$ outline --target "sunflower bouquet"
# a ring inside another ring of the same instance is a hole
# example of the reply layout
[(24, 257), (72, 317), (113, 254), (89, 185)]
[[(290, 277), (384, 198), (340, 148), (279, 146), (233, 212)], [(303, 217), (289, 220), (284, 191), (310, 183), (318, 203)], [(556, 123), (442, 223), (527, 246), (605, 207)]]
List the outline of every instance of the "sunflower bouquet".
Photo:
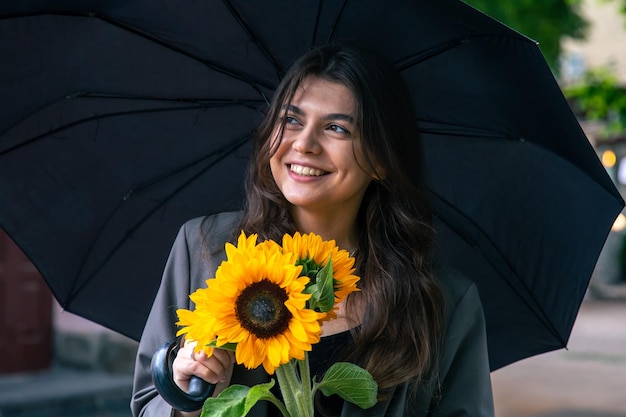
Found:
[(323, 241), (320, 236), (313, 234), (286, 234), (281, 245), (271, 240), (257, 244), (257, 235), (246, 236), (242, 231), (236, 246), (229, 243), (225, 246), (227, 259), (216, 270), (215, 277), (206, 281), (208, 287), (198, 289), (189, 296), (195, 305), (195, 310), (177, 309), (179, 334), (196, 343), (195, 351), (203, 350), (209, 357), (215, 348), (234, 350), (237, 363), (251, 370), (261, 365), (269, 375), (275, 374), (281, 390), (282, 400), (273, 394), (274, 381), (253, 386), (231, 385), (216, 397), (207, 399), (203, 407), (201, 416), (245, 416), (258, 401), (264, 400), (275, 404), (285, 417), (314, 417), (313, 398), (318, 390), (325, 395), (336, 394), (362, 408), (369, 408), (376, 403), (377, 385), (369, 373), (356, 365), (339, 361), (330, 367), (319, 382), (311, 378), (307, 353), (320, 341), (322, 321), (336, 319), (336, 306), (352, 292), (356, 291), (359, 278), (353, 274), (354, 260), (347, 251), (338, 248), (334, 241)]

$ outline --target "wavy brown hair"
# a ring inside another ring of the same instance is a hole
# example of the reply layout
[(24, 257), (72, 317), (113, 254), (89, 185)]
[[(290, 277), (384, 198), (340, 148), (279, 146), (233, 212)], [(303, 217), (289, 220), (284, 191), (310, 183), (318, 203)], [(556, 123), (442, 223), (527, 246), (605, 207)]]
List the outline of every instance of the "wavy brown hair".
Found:
[[(308, 52), (292, 66), (277, 89), (271, 105), (257, 132), (247, 181), (247, 203), (240, 228), (250, 233), (258, 233), (260, 238), (280, 241), (284, 233), (295, 233), (295, 226), (289, 215), (289, 204), (282, 195), (272, 176), (269, 162), (276, 145), (271, 139), (284, 123), (280, 108), (291, 101), (297, 89), (307, 77), (317, 77), (345, 85), (354, 93), (358, 126), (367, 172), (374, 172), (379, 179), (372, 182), (365, 193), (357, 219), (358, 241), (357, 256), (357, 272), (361, 277), (360, 305), (366, 306), (362, 324), (353, 330), (354, 343), (344, 353), (345, 359), (364, 366), (375, 378), (383, 395), (389, 389), (407, 381), (418, 382), (426, 378), (438, 355), (443, 325), (443, 298), (441, 289), (432, 269), (433, 250), (435, 237), (422, 172), (422, 152), (416, 117), (408, 91), (400, 75), (391, 64), (373, 52), (352, 46), (325, 46)], [(349, 297), (348, 308), (354, 305)]]

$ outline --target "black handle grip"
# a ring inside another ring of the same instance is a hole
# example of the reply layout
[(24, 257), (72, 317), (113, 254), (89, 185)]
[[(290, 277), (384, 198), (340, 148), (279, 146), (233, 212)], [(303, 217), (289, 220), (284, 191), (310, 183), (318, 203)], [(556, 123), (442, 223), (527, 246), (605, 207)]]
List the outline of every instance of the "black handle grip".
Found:
[(207, 382), (200, 378), (196, 376), (192, 376), (189, 382), (188, 393), (190, 397), (203, 397), (209, 388), (210, 390), (204, 398), (205, 399), (213, 393), (214, 385)]
[(172, 373), (172, 366), (173, 360), (179, 348), (176, 339), (172, 339), (161, 346), (154, 354), (151, 363), (152, 377), (155, 387), (161, 396), (167, 402), (174, 408), (183, 411), (195, 411), (201, 409), (205, 400), (213, 394), (215, 385), (207, 382), (198, 377), (193, 376), (189, 383), (189, 392), (185, 392), (174, 383)]

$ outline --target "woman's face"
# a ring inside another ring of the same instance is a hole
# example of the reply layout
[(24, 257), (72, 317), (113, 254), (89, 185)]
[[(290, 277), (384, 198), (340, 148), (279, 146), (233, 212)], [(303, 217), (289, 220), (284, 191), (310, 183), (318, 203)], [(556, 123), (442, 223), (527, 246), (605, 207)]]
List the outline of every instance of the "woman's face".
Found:
[[(363, 161), (359, 132), (356, 125), (356, 109), (354, 95), (345, 85), (310, 76), (299, 86), (290, 105), (285, 105), (282, 111), (288, 116), (282, 139), (270, 161), (271, 170), (275, 181), (284, 196), (295, 208), (323, 214), (339, 215), (347, 210), (356, 214), (366, 189), (373, 176), (363, 171), (359, 162)], [(278, 133), (275, 133), (274, 141), (279, 141)]]

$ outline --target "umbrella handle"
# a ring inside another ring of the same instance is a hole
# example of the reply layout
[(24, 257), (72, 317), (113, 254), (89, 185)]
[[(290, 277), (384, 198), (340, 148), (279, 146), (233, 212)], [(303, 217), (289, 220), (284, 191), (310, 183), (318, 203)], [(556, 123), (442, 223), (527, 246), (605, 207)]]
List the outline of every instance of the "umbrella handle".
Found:
[(151, 362), (152, 378), (156, 389), (164, 400), (176, 409), (183, 411), (195, 411), (201, 409), (206, 399), (212, 395), (215, 385), (207, 382), (196, 376), (192, 376), (189, 383), (189, 392), (185, 392), (174, 383), (172, 373), (172, 366), (173, 360), (179, 348), (176, 339), (172, 339), (161, 346), (154, 354)]

